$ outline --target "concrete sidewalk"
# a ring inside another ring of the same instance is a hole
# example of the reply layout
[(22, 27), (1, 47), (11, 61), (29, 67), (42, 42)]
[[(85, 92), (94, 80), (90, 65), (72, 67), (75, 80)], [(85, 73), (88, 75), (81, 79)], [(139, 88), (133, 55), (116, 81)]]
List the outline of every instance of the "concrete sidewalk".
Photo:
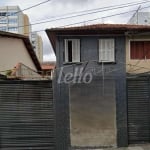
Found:
[[(150, 150), (150, 144), (143, 144), (143, 145), (138, 145), (138, 146), (130, 146), (130, 147), (125, 147), (125, 148), (100, 148), (100, 149), (86, 149), (86, 150)], [(75, 150), (83, 150), (83, 149), (75, 149)], [(85, 149), (84, 150), (85, 150)]]
[(148, 144), (149, 145), (144, 145), (132, 146), (124, 148), (113, 148), (103, 149), (99, 149), (102, 150), (150, 150), (150, 145)]

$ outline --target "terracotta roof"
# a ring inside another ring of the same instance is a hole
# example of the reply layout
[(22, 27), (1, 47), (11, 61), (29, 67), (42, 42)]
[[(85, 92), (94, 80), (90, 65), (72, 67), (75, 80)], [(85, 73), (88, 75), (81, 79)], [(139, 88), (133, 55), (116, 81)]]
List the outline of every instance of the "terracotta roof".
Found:
[(19, 34), (12, 33), (8, 32), (0, 31), (0, 37), (4, 37), (13, 38), (22, 39), (25, 45), (25, 47), (26, 47), (28, 52), (31, 57), (31, 58), (33, 61), (38, 71), (41, 71), (41, 66), (35, 53), (31, 44), (28, 36), (26, 36)]
[(79, 30), (105, 30), (110, 29), (114, 30), (118, 29), (123, 30), (132, 30), (139, 29), (137, 30), (142, 29), (150, 29), (150, 26), (146, 25), (140, 25), (124, 24), (96, 24), (92, 25), (78, 26), (73, 27), (59, 28), (55, 28), (47, 29), (47, 31), (56, 31), (54, 32), (60, 31), (64, 31)]
[(51, 70), (55, 69), (55, 65), (56, 67), (55, 63), (43, 63), (41, 64), (42, 70)]
[(141, 32), (150, 32), (150, 26), (146, 25), (139, 25), (121, 24), (95, 24), (93, 25), (78, 26), (74, 27), (58, 28), (56, 28), (46, 29), (46, 32), (52, 45), (54, 50), (56, 49), (56, 35), (88, 35), (92, 34), (103, 35), (120, 34), (125, 35), (126, 32), (138, 33)]

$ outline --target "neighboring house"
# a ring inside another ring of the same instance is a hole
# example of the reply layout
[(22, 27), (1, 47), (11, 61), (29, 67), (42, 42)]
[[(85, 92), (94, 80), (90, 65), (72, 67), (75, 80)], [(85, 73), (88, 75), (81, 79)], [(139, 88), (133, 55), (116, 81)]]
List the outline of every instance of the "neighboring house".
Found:
[[(127, 70), (128, 73), (133, 74), (148, 72), (150, 71), (150, 65), (149, 67), (150, 61), (150, 38), (149, 33), (145, 33), (147, 34), (139, 34), (132, 36), (128, 36), (127, 43), (127, 63), (132, 65), (128, 65)], [(141, 25), (150, 25), (150, 12), (141, 12), (137, 11), (130, 19), (128, 22), (128, 24)]]
[[(11, 33), (0, 31), (0, 46), (1, 44), (0, 51), (1, 55), (0, 56), (0, 70), (1, 74), (8, 75), (10, 75), (12, 71), (16, 65), (16, 64), (21, 63), (33, 70), (34, 72), (41, 73), (41, 67), (39, 62), (33, 49), (29, 39), (28, 37), (22, 35)], [(26, 67), (26, 72), (27, 74), (28, 70)]]
[(0, 6), (0, 29), (1, 31), (5, 31), (15, 33), (22, 34), (30, 37), (30, 41), (32, 42), (33, 48), (36, 53), (37, 56), (40, 62), (43, 62), (43, 42), (41, 36), (40, 36), (36, 33), (30, 33), (32, 32), (31, 25), (29, 19), (29, 17), (25, 14), (22, 11), (19, 7), (20, 6)]
[[(93, 147), (126, 146), (130, 143), (128, 133), (127, 114), (127, 103), (126, 80), (126, 71), (128, 71), (128, 62), (132, 66), (134, 59), (139, 59), (141, 57), (138, 51), (142, 48), (141, 43), (135, 43), (145, 34), (147, 38), (150, 31), (150, 27), (148, 26), (117, 24), (98, 24), (96, 25), (90, 25), (77, 27), (59, 28), (54, 28), (46, 30), (48, 36), (55, 52), (57, 60), (54, 81), (54, 96), (56, 112), (56, 122), (57, 148), (58, 150), (63, 149), (67, 150), (71, 147), (82, 147), (86, 148)], [(131, 46), (131, 57), (133, 60), (129, 59), (129, 50)], [(146, 56), (149, 58), (146, 52)]]
[(43, 62), (42, 64), (41, 62), (42, 71), (42, 75), (48, 77), (50, 77), (52, 79), (53, 78), (53, 74), (55, 67), (56, 63), (54, 62)]
[(150, 40), (149, 29), (150, 27), (147, 27), (147, 33), (138, 34), (138, 33), (134, 35), (128, 36), (127, 35), (126, 44), (126, 63), (128, 64), (127, 67), (127, 73), (132, 74), (136, 74), (150, 72)]

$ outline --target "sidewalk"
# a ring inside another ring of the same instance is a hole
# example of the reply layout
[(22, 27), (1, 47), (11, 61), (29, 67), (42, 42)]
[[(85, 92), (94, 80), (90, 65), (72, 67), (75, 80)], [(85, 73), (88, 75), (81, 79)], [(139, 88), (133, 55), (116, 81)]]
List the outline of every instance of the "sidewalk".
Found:
[[(104, 149), (107, 150), (150, 150), (150, 144), (142, 144), (144, 145), (133, 146), (122, 148), (116, 148)], [(103, 150), (102, 148), (101, 150)]]
[[(86, 149), (87, 150), (150, 150), (150, 144), (142, 144), (144, 145), (133, 146), (122, 148), (107, 148), (93, 149)], [(75, 150), (79, 150), (81, 149), (77, 149)], [(85, 150), (85, 149), (84, 149), (84, 150)]]
[(150, 150), (150, 144), (146, 145), (142, 144), (144, 145), (132, 146), (124, 148), (115, 148), (103, 149), (99, 149), (102, 150)]

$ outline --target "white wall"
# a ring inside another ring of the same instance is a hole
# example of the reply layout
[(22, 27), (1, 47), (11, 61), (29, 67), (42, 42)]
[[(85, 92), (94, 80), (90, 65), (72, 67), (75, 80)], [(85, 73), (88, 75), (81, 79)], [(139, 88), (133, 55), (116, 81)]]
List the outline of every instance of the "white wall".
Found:
[[(26, 48), (23, 41), (21, 39), (9, 38), (0, 37), (0, 73), (2, 73), (1, 71), (13, 69), (16, 64), (18, 63), (22, 63), (27, 66), (36, 71), (36, 68)], [(5, 74), (4, 71), (3, 74)]]

